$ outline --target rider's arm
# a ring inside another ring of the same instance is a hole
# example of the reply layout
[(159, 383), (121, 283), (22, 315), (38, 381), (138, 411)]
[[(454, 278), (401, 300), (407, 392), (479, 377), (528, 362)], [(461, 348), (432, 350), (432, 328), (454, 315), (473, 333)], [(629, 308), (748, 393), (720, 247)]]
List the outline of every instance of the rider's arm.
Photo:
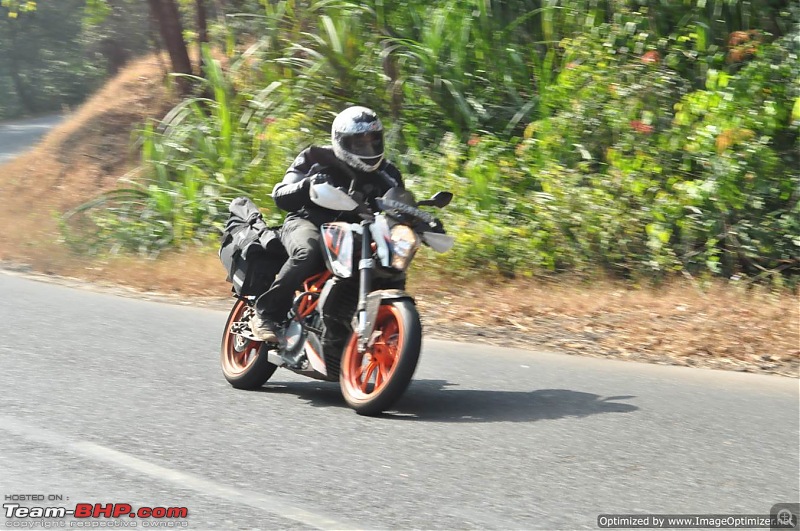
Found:
[(402, 176), (400, 172), (396, 166), (388, 161), (384, 161), (382, 165), (381, 170), (388, 178), (386, 183), (389, 188), (395, 187), (404, 188), (404, 184)]
[(310, 204), (309, 193), (309, 181), (308, 177), (312, 172), (313, 165), (309, 159), (307, 149), (300, 153), (292, 164), (287, 170), (283, 180), (274, 187), (272, 195), (277, 207), (283, 210), (292, 212), (299, 210)]

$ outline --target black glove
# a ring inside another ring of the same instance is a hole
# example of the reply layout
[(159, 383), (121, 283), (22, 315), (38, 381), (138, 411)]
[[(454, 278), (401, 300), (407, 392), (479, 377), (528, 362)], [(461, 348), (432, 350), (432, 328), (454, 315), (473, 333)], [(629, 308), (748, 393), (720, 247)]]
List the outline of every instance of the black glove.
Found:
[(331, 183), (332, 179), (329, 175), (322, 173), (317, 173), (306, 178), (305, 180), (307, 188), (310, 189), (310, 187), (316, 184), (327, 183)]
[(435, 223), (429, 228), (433, 229), (430, 231), (432, 232), (443, 234), (446, 234), (446, 231), (443, 225), (443, 224), (439, 218), (435, 218)]

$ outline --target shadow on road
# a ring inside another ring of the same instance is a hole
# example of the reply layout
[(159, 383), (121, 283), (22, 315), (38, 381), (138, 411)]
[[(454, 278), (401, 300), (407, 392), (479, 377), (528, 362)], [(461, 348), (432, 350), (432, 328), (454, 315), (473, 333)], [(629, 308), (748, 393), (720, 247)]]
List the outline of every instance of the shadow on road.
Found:
[[(566, 418), (579, 418), (602, 413), (627, 413), (639, 410), (636, 406), (618, 401), (636, 398), (631, 396), (602, 397), (596, 394), (560, 389), (545, 389), (526, 392), (465, 389), (458, 389), (455, 385), (443, 380), (414, 380), (405, 394), (393, 409), (382, 416), (387, 419), (413, 421), (450, 422), (528, 422)], [(294, 394), (314, 407), (347, 407), (340, 393), (338, 384), (323, 382), (293, 383), (283, 384), (267, 384), (260, 392)]]
[(616, 401), (634, 398), (633, 396), (618, 396), (604, 398), (596, 394), (562, 389), (544, 389), (527, 392), (462, 389), (454, 388), (454, 385), (442, 380), (420, 380), (414, 382), (393, 412), (387, 413), (387, 417), (401, 419), (446, 422), (529, 422), (539, 420), (581, 417), (604, 413), (622, 413), (636, 411), (638, 407)]

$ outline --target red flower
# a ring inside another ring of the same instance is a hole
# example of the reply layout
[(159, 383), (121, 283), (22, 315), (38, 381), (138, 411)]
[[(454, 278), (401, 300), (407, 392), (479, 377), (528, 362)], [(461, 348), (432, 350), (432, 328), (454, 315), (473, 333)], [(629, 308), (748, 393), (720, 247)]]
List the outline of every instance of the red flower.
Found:
[(659, 63), (661, 59), (660, 54), (656, 51), (652, 50), (647, 52), (641, 57), (641, 61), (646, 64), (654, 64)]
[(736, 31), (729, 34), (729, 39), (728, 46), (733, 47), (748, 41), (750, 40), (750, 36), (747, 32), (743, 31)]
[(473, 147), (477, 145), (480, 141), (480, 137), (476, 135), (473, 134), (467, 142), (470, 147)]
[(645, 134), (650, 134), (654, 131), (654, 127), (652, 125), (646, 124), (642, 122), (637, 120), (630, 121), (630, 126), (636, 131)]

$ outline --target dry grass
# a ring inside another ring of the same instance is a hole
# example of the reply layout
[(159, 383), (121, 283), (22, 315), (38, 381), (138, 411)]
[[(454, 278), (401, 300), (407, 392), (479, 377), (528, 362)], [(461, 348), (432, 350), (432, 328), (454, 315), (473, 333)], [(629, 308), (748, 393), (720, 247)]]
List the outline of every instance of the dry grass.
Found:
[(455, 335), (472, 336), (496, 343), (526, 344), (585, 355), (631, 359), (653, 362), (760, 372), (770, 372), (797, 377), (800, 357), (800, 305), (796, 296), (717, 283), (701, 290), (691, 284), (682, 282), (657, 289), (637, 289), (609, 281), (581, 287), (580, 283), (544, 284), (540, 282), (512, 282), (492, 287), (481, 283), (437, 293), (435, 299), (424, 297), (420, 301), (429, 325), (460, 323), (451, 329)]
[[(686, 281), (657, 289), (639, 289), (610, 282), (587, 285), (577, 282), (518, 281), (501, 283), (489, 281), (453, 284), (450, 279), (433, 278), (418, 271), (411, 274), (410, 290), (417, 295), (428, 335), (466, 340), (557, 350), (584, 355), (633, 359), (643, 361), (774, 373), (797, 377), (800, 364), (800, 306), (796, 295), (751, 289), (720, 283), (701, 289)], [(230, 290), (214, 251), (164, 255), (157, 261), (125, 257), (87, 263), (84, 258), (71, 255), (58, 241), (58, 228), (55, 216), (113, 187), (137, 162), (131, 154), (131, 131), (149, 118), (160, 118), (175, 102), (165, 87), (160, 62), (152, 56), (132, 64), (45, 138), (37, 148), (0, 168), (0, 259), (6, 263), (24, 263), (36, 271), (98, 283), (111, 283), (135, 290), (207, 299), (226, 297)]]
[[(154, 55), (132, 63), (49, 134), (37, 148), (0, 168), (0, 223), (5, 228), (0, 233), (0, 259), (32, 259), (48, 261), (52, 242), (58, 233), (55, 215), (67, 211), (101, 192), (114, 188), (121, 177), (137, 164), (131, 131), (150, 118), (159, 118), (176, 103), (166, 88), (160, 62)], [(27, 241), (20, 249), (19, 241)]]

